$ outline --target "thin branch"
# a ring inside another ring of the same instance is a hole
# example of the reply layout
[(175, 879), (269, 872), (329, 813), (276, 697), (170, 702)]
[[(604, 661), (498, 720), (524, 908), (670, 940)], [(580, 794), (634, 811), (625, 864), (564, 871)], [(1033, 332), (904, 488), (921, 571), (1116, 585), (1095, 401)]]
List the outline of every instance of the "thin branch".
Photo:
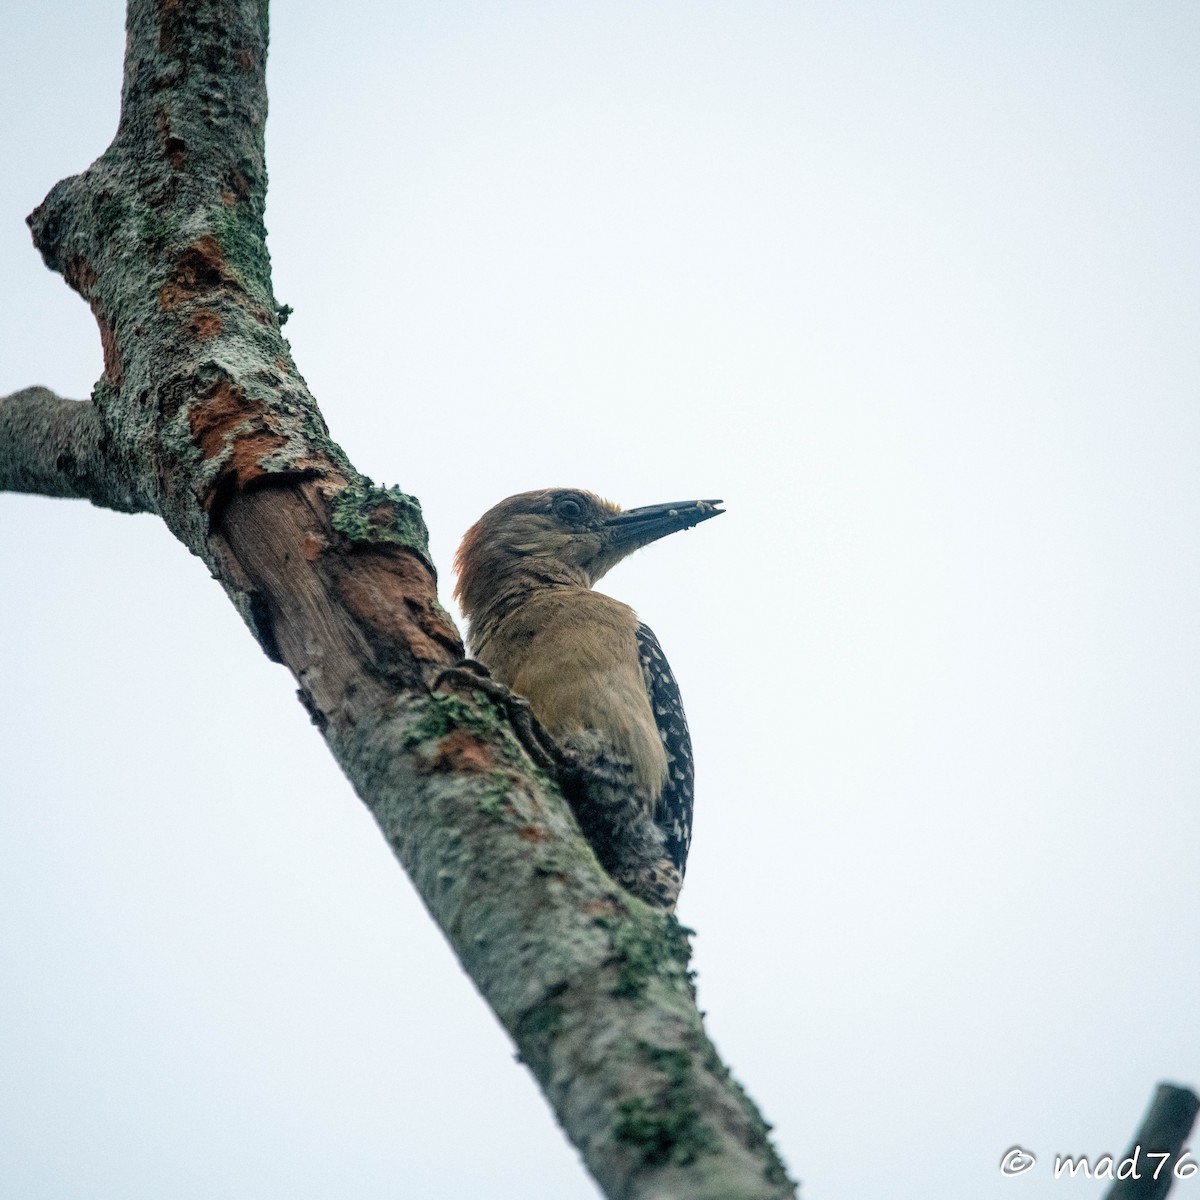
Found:
[(1187, 1179), (1196, 1173), (1194, 1163), (1189, 1167), (1190, 1160), (1181, 1159), (1181, 1154), (1200, 1107), (1200, 1099), (1189, 1089), (1162, 1082), (1158, 1087), (1149, 1109), (1122, 1161), (1122, 1165), (1132, 1159), (1134, 1165), (1124, 1179), (1120, 1179), (1107, 1191), (1105, 1200), (1160, 1200), (1167, 1195), (1177, 1178)]
[(0, 398), (0, 491), (32, 493), (48, 496), (89, 500), (99, 506), (125, 512), (144, 512), (151, 508), (129, 477), (114, 469), (114, 462), (106, 453), (106, 434), (101, 417), (93, 402), (62, 399), (47, 388), (33, 386)]

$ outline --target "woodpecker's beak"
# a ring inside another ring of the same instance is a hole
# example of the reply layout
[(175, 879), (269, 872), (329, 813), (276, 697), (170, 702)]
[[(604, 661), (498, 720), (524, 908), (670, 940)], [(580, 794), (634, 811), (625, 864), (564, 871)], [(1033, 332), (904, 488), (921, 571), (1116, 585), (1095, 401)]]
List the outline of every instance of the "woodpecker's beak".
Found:
[(605, 523), (615, 546), (627, 552), (640, 548), (671, 533), (687, 529), (725, 512), (722, 500), (701, 500), (695, 501), (654, 505), (630, 510), (610, 516)]

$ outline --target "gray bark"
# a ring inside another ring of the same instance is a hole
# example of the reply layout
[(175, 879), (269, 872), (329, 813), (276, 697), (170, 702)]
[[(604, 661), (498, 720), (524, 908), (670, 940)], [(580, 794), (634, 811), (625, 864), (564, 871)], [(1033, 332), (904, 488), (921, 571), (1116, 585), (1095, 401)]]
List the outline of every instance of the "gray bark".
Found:
[(263, 230), (266, 0), (130, 0), (121, 118), (116, 139), (91, 168), (58, 184), (28, 221), (43, 259), (89, 302), (100, 329), (106, 368), (89, 402), (64, 401), (39, 388), (0, 400), (0, 488), (86, 498), (118, 510), (156, 512), (221, 582), (268, 655), (294, 672), (305, 705), (474, 982), (503, 1023), (599, 1185), (610, 1197), (767, 1200), (796, 1195), (759, 1113), (722, 1064), (702, 1028), (689, 973), (687, 931), (624, 893), (600, 869), (553, 781), (528, 759), (501, 706), (458, 676), (434, 685), (463, 652), (458, 632), (440, 606), (419, 503), (397, 489), (379, 489), (355, 470), (329, 433), (282, 336)]
[(147, 511), (147, 501), (138, 495), (127, 473), (118, 469), (109, 454), (105, 426), (96, 404), (62, 399), (44, 387), (30, 387), (0, 400), (0, 491), (26, 492), (59, 497), (88, 499), (100, 506), (126, 512)]

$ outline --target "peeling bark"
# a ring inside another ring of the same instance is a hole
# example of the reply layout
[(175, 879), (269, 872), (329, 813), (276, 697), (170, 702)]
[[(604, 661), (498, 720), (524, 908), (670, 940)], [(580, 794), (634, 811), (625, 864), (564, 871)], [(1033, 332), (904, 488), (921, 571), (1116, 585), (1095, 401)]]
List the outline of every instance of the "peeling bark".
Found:
[(773, 1200), (795, 1194), (759, 1113), (722, 1064), (703, 1030), (690, 978), (687, 931), (624, 893), (598, 866), (553, 781), (528, 758), (500, 705), (456, 676), (433, 685), (463, 653), (459, 634), (440, 605), (419, 503), (360, 475), (333, 441), (281, 334), (263, 228), (266, 0), (130, 0), (121, 121), (113, 144), (87, 171), (58, 184), (28, 220), (41, 255), (90, 305), (100, 329), (106, 367), (90, 401), (70, 402), (33, 388), (0, 401), (0, 488), (82, 498), (120, 510), (156, 512), (221, 582), (268, 655), (294, 672), (301, 699), (470, 975), (513, 1039), (595, 1179), (610, 1197)]

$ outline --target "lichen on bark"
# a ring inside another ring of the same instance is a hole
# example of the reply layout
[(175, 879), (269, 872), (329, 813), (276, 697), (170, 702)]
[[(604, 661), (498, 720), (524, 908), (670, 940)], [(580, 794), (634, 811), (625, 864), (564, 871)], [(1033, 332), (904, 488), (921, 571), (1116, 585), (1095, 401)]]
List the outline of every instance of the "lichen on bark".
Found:
[(428, 561), (428, 532), (419, 501), (396, 487), (375, 487), (369, 479), (361, 477), (341, 490), (334, 499), (332, 514), (332, 526), (353, 542), (372, 544), (388, 544), (411, 550)]

